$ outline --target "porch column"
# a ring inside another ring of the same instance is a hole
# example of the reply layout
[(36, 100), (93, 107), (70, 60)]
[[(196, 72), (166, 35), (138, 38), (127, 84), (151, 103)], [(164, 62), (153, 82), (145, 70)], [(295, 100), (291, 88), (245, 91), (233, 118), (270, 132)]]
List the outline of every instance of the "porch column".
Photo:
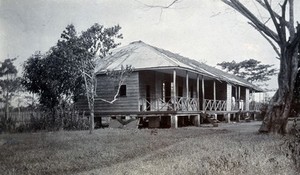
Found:
[(177, 103), (176, 105), (177, 101), (176, 98), (177, 94), (176, 96), (177, 92), (176, 94), (176, 86), (177, 88), (176, 81), (176, 71), (174, 68), (173, 73), (173, 89), (174, 93), (173, 93), (174, 107), (175, 112), (177, 109), (176, 110)]
[(199, 108), (196, 110), (200, 110), (200, 104), (199, 101), (200, 103), (199, 99), (200, 100), (199, 87), (200, 89), (199, 84), (200, 84), (199, 80), (200, 78), (198, 74), (197, 75), (197, 100), (198, 104), (197, 108)]
[(197, 114), (194, 118), (194, 125), (198, 127), (200, 127), (200, 114)]
[(232, 109), (231, 110), (232, 104), (232, 85), (227, 83), (227, 90), (226, 105), (226, 111), (231, 111)]
[(202, 110), (205, 110), (205, 101), (204, 103), (205, 95), (205, 91), (204, 80), (204, 76), (202, 76)]
[(239, 85), (238, 87), (238, 97), (237, 98), (240, 102), (241, 98), (240, 100), (241, 90)]
[(186, 72), (186, 97), (188, 100), (189, 96), (189, 75), (187, 70)]
[(188, 101), (189, 97), (189, 75), (187, 70), (186, 73), (186, 102), (187, 106), (186, 104), (186, 110), (189, 111), (189, 99)]
[[(227, 84), (226, 103), (226, 111), (231, 111), (232, 109), (232, 85), (228, 83)], [(224, 114), (224, 116), (227, 122), (230, 123), (230, 115), (232, 114), (228, 113), (226, 114)]]
[(249, 101), (250, 93), (249, 95), (249, 90), (250, 89), (246, 88), (245, 99), (245, 110), (248, 111), (249, 109), (249, 103), (250, 105)]
[[(255, 104), (257, 103), (255, 102), (255, 91), (253, 89), (251, 89), (251, 100), (250, 103), (251, 103), (251, 101), (254, 103), (252, 104), (253, 106), (251, 106), (251, 110), (256, 110)], [(249, 105), (250, 106), (250, 105)], [(250, 108), (250, 107), (249, 108)]]
[(240, 94), (241, 96), (241, 89), (239, 85), (238, 87), (238, 96), (237, 100), (238, 106), (238, 110), (242, 109), (241, 104), (241, 99)]
[(215, 112), (217, 110), (216, 107), (216, 83), (214, 79), (213, 84), (213, 96), (214, 104)]
[(162, 95), (162, 80), (161, 76), (163, 75), (159, 74), (161, 73), (155, 72), (155, 97), (156, 109), (160, 109), (161, 103), (160, 105), (160, 100), (157, 99), (161, 99)]
[(176, 115), (171, 115), (171, 128), (178, 128), (178, 116)]

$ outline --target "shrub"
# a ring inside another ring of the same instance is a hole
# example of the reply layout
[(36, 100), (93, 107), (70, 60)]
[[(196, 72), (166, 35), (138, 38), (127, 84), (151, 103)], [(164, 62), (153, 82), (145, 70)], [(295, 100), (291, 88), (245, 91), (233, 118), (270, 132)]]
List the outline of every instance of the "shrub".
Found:
[(1, 116), (0, 121), (0, 133), (3, 132), (13, 132), (15, 130), (16, 126), (16, 121), (14, 119), (10, 118), (10, 117), (6, 119), (5, 117)]
[(82, 117), (84, 116), (79, 116), (78, 112), (70, 112), (72, 113), (67, 113), (64, 117), (64, 124), (63, 128), (66, 130), (87, 130), (89, 127), (89, 123), (88, 118)]
[(257, 119), (257, 120), (261, 121), (265, 118), (264, 117), (266, 114), (268, 108), (268, 104), (266, 103), (262, 103), (260, 107), (260, 114), (258, 114)]
[(80, 116), (79, 117), (78, 112), (66, 112), (62, 114), (55, 113), (54, 116), (52, 112), (47, 111), (43, 111), (45, 112), (32, 112), (30, 115), (30, 119), (28, 122), (20, 124), (15, 130), (17, 132), (34, 132), (42, 130), (52, 131), (56, 131), (60, 129), (69, 130), (84, 130), (88, 129), (89, 125), (89, 122), (87, 117)]
[(297, 119), (299, 119), (299, 117), (295, 117), (297, 118), (294, 118), (293, 125), (289, 135), (288, 136), (285, 141), (285, 145), (286, 145), (288, 149), (288, 153), (287, 156), (292, 158), (299, 172), (300, 170), (300, 131), (299, 127), (297, 123)]

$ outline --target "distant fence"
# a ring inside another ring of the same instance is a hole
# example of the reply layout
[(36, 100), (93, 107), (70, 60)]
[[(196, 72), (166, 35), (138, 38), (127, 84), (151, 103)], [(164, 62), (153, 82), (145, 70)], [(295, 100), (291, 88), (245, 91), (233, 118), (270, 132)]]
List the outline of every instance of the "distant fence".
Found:
[[(36, 119), (40, 119), (40, 118), (49, 116), (49, 113), (41, 111), (22, 111), (18, 112), (12, 111), (14, 112), (9, 112), (9, 113), (8, 117), (15, 121), (17, 125), (22, 124), (29, 123), (33, 117)], [(80, 118), (84, 118), (88, 116), (85, 113), (85, 112), (72, 111), (65, 111), (65, 114), (69, 116), (76, 116)], [(0, 111), (0, 118), (4, 117), (5, 113), (6, 112)]]
[[(43, 112), (39, 111), (22, 111), (20, 112), (9, 112), (8, 117), (15, 121), (17, 122), (15, 123), (25, 123), (30, 121), (31, 117), (40, 118), (42, 116)], [(1, 111), (0, 114), (1, 117), (4, 117), (5, 113), (6, 112)]]

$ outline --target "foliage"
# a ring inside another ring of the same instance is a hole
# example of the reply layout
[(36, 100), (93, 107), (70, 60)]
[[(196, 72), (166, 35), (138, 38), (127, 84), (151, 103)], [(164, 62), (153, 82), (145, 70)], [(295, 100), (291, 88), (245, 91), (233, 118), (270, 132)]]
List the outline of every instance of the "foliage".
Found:
[(20, 83), (20, 79), (17, 76), (17, 70), (13, 63), (16, 59), (5, 59), (3, 63), (1, 63), (0, 70), (0, 88), (2, 91), (2, 98), (0, 98), (1, 101), (4, 102), (5, 106), (9, 107), (10, 105), (10, 103), (13, 97), (20, 87), (19, 88)]
[[(30, 57), (24, 65), (23, 79), (22, 83), (28, 91), (38, 94), (40, 103), (45, 107), (52, 110), (53, 117), (53, 122), (60, 120), (62, 125), (65, 115), (64, 110), (64, 104), (70, 104), (70, 102), (75, 101), (80, 94), (86, 94), (90, 105), (90, 101), (94, 99), (95, 92), (96, 74), (95, 69), (96, 61), (111, 53), (109, 51), (120, 44), (115, 42), (115, 39), (121, 39), (123, 34), (119, 34), (121, 27), (117, 25), (110, 28), (106, 28), (103, 26), (96, 23), (85, 31), (78, 35), (73, 24), (68, 25), (61, 35), (61, 38), (54, 47), (53, 47), (44, 55), (38, 52)], [(61, 116), (59, 118), (55, 115)], [(95, 117), (89, 117), (92, 119)]]
[(10, 117), (6, 118), (2, 116), (0, 116), (0, 135), (2, 131), (3, 132), (14, 132), (16, 127), (16, 121), (11, 118)]
[(62, 101), (75, 100), (78, 95), (84, 92), (83, 84), (82, 69), (89, 71), (93, 71), (92, 66), (93, 68), (94, 64), (84, 64), (94, 59), (97, 55), (101, 58), (110, 53), (109, 50), (117, 46), (113, 39), (115, 37), (120, 38), (123, 36), (118, 33), (121, 27), (117, 26), (109, 28), (105, 28), (101, 25), (95, 24), (78, 36), (73, 24), (67, 26), (65, 30), (61, 33), (61, 38), (54, 47), (52, 47), (45, 55), (38, 52), (33, 55), (25, 62), (24, 66), (23, 79), (22, 83), (29, 92), (37, 93), (40, 97), (40, 103), (45, 106), (51, 109), (58, 106)]
[(0, 89), (2, 92), (2, 97), (0, 98), (0, 102), (4, 102), (5, 113), (3, 117), (1, 117), (1, 128), (8, 131), (11, 130), (14, 125), (14, 121), (11, 121), (13, 120), (9, 118), (9, 109), (11, 105), (11, 101), (12, 99), (16, 94), (16, 93), (20, 88), (20, 78), (17, 77), (17, 70), (13, 63), (16, 59), (17, 58), (12, 59), (8, 59), (3, 60), (5, 61), (1, 63), (0, 70)]
[(277, 74), (278, 72), (275, 68), (271, 68), (275, 65), (263, 64), (261, 64), (261, 62), (257, 60), (253, 59), (248, 59), (250, 60), (246, 60), (239, 62), (231, 61), (233, 62), (224, 62), (216, 64), (228, 72), (232, 73), (237, 76), (243, 78), (252, 83), (264, 82), (270, 80), (270, 77)]
[(300, 120), (300, 114), (299, 114), (295, 116), (294, 117), (293, 123), (289, 134), (285, 137), (285, 141), (284, 143), (285, 145), (288, 149), (287, 156), (289, 156), (294, 162), (299, 172), (300, 170), (300, 128), (298, 120)]
[(39, 100), (42, 105), (49, 108), (50, 109), (52, 109), (59, 104), (59, 101), (63, 93), (59, 87), (63, 86), (60, 84), (59, 77), (54, 76), (53, 74), (57, 73), (58, 75), (59, 71), (55, 70), (57, 68), (58, 64), (56, 64), (55, 60), (48, 59), (43, 55), (39, 52), (38, 52), (33, 55), (25, 62), (24, 67), (23, 78), (22, 83), (25, 88), (29, 91), (33, 93), (39, 94), (40, 97)]
[[(57, 46), (51, 48), (49, 52), (43, 55), (39, 51), (33, 55), (25, 62), (24, 66), (23, 79), (22, 83), (26, 88), (30, 92), (38, 94), (40, 103), (47, 108), (52, 109), (62, 103), (62, 101), (73, 100), (73, 97), (79, 94), (82, 87), (82, 79), (80, 79), (79, 73), (76, 66), (78, 63), (80, 54), (76, 55), (76, 51), (71, 44), (77, 38), (74, 38), (73, 34), (76, 30), (73, 28), (68, 26), (62, 35), (63, 39), (68, 38), (68, 42), (64, 41), (58, 41)], [(71, 35), (70, 36), (66, 36), (65, 32)]]

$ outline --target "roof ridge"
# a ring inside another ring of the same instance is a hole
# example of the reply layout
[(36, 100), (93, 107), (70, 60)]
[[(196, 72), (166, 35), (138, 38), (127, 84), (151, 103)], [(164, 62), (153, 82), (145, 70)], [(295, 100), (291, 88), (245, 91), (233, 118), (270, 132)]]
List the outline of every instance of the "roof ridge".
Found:
[(164, 55), (166, 57), (162, 57), (165, 58), (166, 61), (170, 62), (170, 63), (178, 66), (179, 67), (181, 66), (177, 64), (174, 60), (164, 53), (160, 51), (160, 48), (154, 46), (144, 43), (146, 45), (153, 50), (157, 51), (155, 52), (159, 52), (159, 53)]

